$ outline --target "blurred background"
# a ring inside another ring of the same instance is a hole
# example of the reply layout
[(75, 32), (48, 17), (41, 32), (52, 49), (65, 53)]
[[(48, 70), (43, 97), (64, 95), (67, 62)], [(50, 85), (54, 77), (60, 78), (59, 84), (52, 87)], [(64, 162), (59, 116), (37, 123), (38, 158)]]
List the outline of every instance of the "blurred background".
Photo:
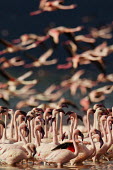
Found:
[[(39, 0), (23, 0), (25, 1), (19, 0), (18, 1), (12, 0), (9, 1), (5, 0), (0, 2), (0, 37), (6, 40), (11, 41), (18, 38), (22, 35), (31, 33), (39, 35), (45, 35), (47, 29), (60, 26), (71, 27), (73, 28), (79, 26), (85, 26), (82, 33), (87, 34), (90, 29), (94, 27), (98, 28), (105, 25), (112, 23), (113, 17), (113, 9), (112, 11), (113, 4), (113, 0), (102, 1), (104, 0), (99, 0), (92, 1), (86, 0), (82, 1), (78, 0), (74, 1), (75, 0), (65, 0), (65, 5), (73, 4), (77, 4), (77, 8), (70, 10), (60, 10), (52, 12), (45, 12), (39, 15), (34, 16), (30, 16), (29, 13), (38, 9)], [(33, 76), (29, 79), (37, 78), (39, 81), (35, 87), (38, 93), (42, 92), (48, 87), (52, 84), (59, 85), (60, 82), (71, 77), (74, 72), (73, 69), (62, 70), (58, 70), (56, 64), (51, 66), (42, 66), (38, 68), (25, 69), (24, 67), (17, 67), (7, 69), (9, 73), (16, 77), (20, 76), (27, 71), (33, 70)], [(96, 75), (99, 71), (95, 66), (91, 65), (80, 66), (79, 69), (86, 69), (85, 77), (89, 77), (91, 79), (96, 79)], [(52, 57), (58, 59), (58, 63), (62, 64), (66, 62), (65, 61), (67, 55), (62, 46), (59, 46), (57, 50)], [(79, 91), (75, 96), (71, 96), (69, 90), (62, 96), (67, 99), (71, 100), (79, 105), (79, 100), (81, 97)], [(106, 73), (112, 73), (113, 63), (113, 58), (112, 54), (105, 59), (106, 67)], [(25, 56), (23, 50), (12, 54), (1, 55), (1, 57), (5, 56), (9, 59), (16, 56), (23, 56), (28, 64), (30, 59)], [(106, 107), (112, 107), (113, 96), (111, 92), (105, 99), (104, 103)], [(9, 108), (15, 108), (18, 101), (20, 101), (20, 98), (11, 96), (9, 104)], [(37, 48), (36, 49), (32, 49), (27, 52), (34, 56), (39, 57), (42, 53), (41, 49)], [(5, 82), (4, 76), (0, 76), (0, 82)], [(105, 41), (104, 39), (99, 39), (97, 45)], [(0, 105), (8, 105), (2, 100), (0, 100)], [(112, 38), (107, 40), (108, 44), (112, 44)], [(4, 49), (4, 45), (0, 44), (0, 50)], [(29, 110), (29, 107), (25, 107), (24, 110)]]

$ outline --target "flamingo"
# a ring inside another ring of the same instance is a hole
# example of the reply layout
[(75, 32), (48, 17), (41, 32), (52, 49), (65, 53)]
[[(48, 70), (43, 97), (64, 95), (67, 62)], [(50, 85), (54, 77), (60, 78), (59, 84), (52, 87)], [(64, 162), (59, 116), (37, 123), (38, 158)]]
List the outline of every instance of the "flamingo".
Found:
[(105, 142), (101, 148), (96, 148), (96, 153), (94, 157), (92, 158), (94, 162), (97, 161), (99, 162), (100, 157), (105, 154), (110, 147), (112, 143), (112, 136), (109, 125), (110, 125), (110, 120), (113, 124), (113, 117), (112, 116), (108, 116), (107, 119), (107, 125), (108, 137), (107, 142)]
[(36, 153), (36, 149), (34, 144), (29, 143), (27, 144), (25, 145), (27, 146), (23, 146), (26, 148), (27, 153), (22, 149), (19, 148), (11, 149), (6, 150), (1, 156), (0, 154), (0, 162), (3, 163), (5, 162), (6, 163), (11, 165), (19, 162), (24, 159), (28, 159), (33, 157)]
[(61, 149), (55, 150), (53, 148), (53, 150), (45, 159), (46, 162), (51, 163), (56, 163), (58, 168), (61, 168), (63, 164), (69, 162), (69, 161), (77, 156), (79, 152), (78, 147), (76, 141), (76, 137), (74, 136), (79, 135), (80, 135), (79, 130), (75, 129), (73, 132), (73, 136), (72, 138), (75, 151), (76, 152), (73, 152), (69, 150), (65, 149)]
[(55, 11), (60, 9), (63, 10), (72, 9), (76, 8), (76, 5), (72, 4), (72, 5), (65, 6), (61, 4), (65, 1), (61, 0), (57, 0), (49, 1), (43, 1), (45, 0), (41, 1), (39, 8), (40, 6), (40, 10), (35, 11), (30, 13), (31, 17), (32, 15), (36, 15), (46, 11), (51, 12), (51, 11)]

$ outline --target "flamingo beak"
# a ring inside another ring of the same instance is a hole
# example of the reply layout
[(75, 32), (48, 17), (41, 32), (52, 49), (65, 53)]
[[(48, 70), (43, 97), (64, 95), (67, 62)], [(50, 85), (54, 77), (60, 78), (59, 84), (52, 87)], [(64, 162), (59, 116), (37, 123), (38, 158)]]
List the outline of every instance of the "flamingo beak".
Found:
[(25, 116), (27, 115), (27, 113), (23, 111), (20, 111), (21, 114)]
[(100, 138), (100, 149), (102, 147), (104, 143), (102, 138)]
[(61, 112), (65, 114), (64, 110), (62, 109), (57, 109), (55, 110)]
[(82, 116), (78, 115), (77, 114), (77, 118), (81, 120), (83, 123), (83, 119)]
[(49, 117), (47, 120), (47, 125), (49, 122), (52, 118), (53, 117)]
[(27, 120), (30, 121), (34, 118), (33, 117), (29, 115), (25, 117), (25, 123), (27, 123)]
[(34, 154), (33, 152), (33, 158), (37, 152), (36, 149), (36, 147), (34, 147), (33, 150)]
[(40, 131), (42, 135), (42, 140), (45, 134), (44, 130), (41, 126), (41, 130)]
[(75, 112), (69, 111), (65, 113), (65, 117), (67, 115), (70, 115), (74, 113)]
[(29, 134), (29, 130), (26, 126), (25, 128), (26, 134), (26, 138)]
[(83, 142), (84, 137), (83, 133), (79, 131), (79, 136), (81, 136)]
[(11, 116), (8, 112), (8, 118), (11, 119)]
[(61, 138), (62, 140), (63, 141), (65, 137), (66, 132), (64, 132)]
[(102, 138), (101, 133), (99, 130), (95, 129), (96, 135), (97, 133), (100, 137), (99, 141), (100, 143), (100, 149), (102, 147), (104, 143)]
[(68, 108), (68, 104), (67, 103), (63, 103), (59, 106)]
[(70, 117), (68, 117), (67, 121), (67, 125), (69, 123), (70, 119)]
[(41, 108), (36, 108), (35, 110), (39, 112), (44, 113), (44, 110)]
[(51, 119), (51, 125), (52, 127), (52, 123), (55, 121), (55, 117), (54, 117), (52, 118)]
[(0, 119), (0, 124), (4, 126), (2, 127), (5, 128), (5, 123), (1, 120)]

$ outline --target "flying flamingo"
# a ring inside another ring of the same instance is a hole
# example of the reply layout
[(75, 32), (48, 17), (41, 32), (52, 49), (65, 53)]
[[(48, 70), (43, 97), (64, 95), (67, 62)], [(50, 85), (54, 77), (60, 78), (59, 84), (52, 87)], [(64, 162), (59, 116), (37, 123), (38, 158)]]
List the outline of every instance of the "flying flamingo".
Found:
[[(60, 0), (46, 1), (42, 0), (44, 1), (41, 1), (39, 8), (41, 9), (30, 13), (31, 17), (32, 15), (36, 15), (46, 11), (51, 12), (51, 11), (55, 11), (60, 9), (63, 10), (72, 9), (76, 8), (76, 5), (72, 4), (72, 5), (65, 6), (61, 4), (65, 1), (64, 0)], [(43, 2), (45, 3), (42, 3)]]

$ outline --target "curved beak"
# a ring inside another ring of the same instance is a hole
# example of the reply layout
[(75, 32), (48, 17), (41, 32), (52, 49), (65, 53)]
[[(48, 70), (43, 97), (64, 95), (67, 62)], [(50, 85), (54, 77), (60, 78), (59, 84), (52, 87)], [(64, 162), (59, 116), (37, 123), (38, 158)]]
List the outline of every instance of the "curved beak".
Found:
[(81, 136), (83, 142), (84, 137), (83, 133), (79, 131), (79, 136)]
[(4, 129), (5, 127), (5, 123), (1, 120), (0, 119), (0, 123), (3, 127)]
[(25, 128), (26, 134), (26, 138), (29, 134), (29, 130), (26, 126)]
[(55, 121), (55, 117), (54, 117), (52, 118), (51, 119), (51, 125), (52, 127), (52, 123)]
[(11, 116), (8, 112), (8, 118), (11, 119)]
[(41, 108), (34, 108), (34, 111), (37, 112), (44, 113), (44, 110)]
[(50, 117), (47, 119), (47, 123), (48, 125), (49, 121), (51, 121), (52, 117)]
[(100, 149), (102, 147), (104, 143), (102, 138), (100, 138)]
[(64, 107), (68, 108), (68, 104), (66, 103), (62, 103), (61, 102), (60, 107)]
[(66, 135), (65, 136), (66, 132), (65, 131), (62, 135), (61, 140), (63, 141)]
[(102, 138), (101, 133), (99, 130), (95, 129), (96, 135), (97, 133), (100, 137), (99, 139), (100, 145), (100, 149), (102, 147), (104, 143)]
[(33, 117), (29, 115), (25, 117), (25, 123), (27, 123), (27, 120), (30, 121), (34, 118)]
[(33, 150), (33, 158), (37, 152), (36, 149), (36, 147), (34, 147)]
[(27, 115), (27, 113), (23, 111), (20, 110), (20, 113), (25, 116)]
[(73, 111), (69, 111), (65, 113), (65, 116), (68, 115), (75, 113)]
[(83, 119), (81, 115), (77, 115), (78, 120), (79, 118), (83, 123)]
[(44, 129), (41, 127), (40, 133), (41, 131), (42, 137), (41, 136), (42, 140), (45, 134)]
[(68, 117), (67, 121), (67, 125), (69, 123), (70, 119), (70, 117)]
[(64, 110), (62, 109), (56, 109), (56, 111), (61, 112), (65, 114)]

